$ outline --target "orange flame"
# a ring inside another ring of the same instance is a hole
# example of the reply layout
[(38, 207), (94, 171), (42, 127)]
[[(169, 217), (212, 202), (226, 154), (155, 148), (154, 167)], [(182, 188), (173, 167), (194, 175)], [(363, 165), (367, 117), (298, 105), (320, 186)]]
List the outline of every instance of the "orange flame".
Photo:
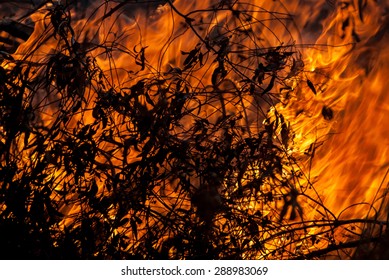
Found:
[[(185, 81), (206, 105), (200, 106), (197, 100), (184, 101), (183, 106), (194, 109), (174, 129), (184, 143), (197, 135), (183, 133), (196, 126), (198, 118), (206, 119), (212, 124), (234, 120), (242, 127), (242, 138), (258, 134), (264, 125), (283, 120), (276, 130), (277, 137), (289, 163), (278, 180), (286, 183), (285, 188), (274, 194), (271, 181), (264, 184), (261, 195), (274, 196), (273, 208), (255, 199), (258, 194), (242, 197), (238, 211), (246, 211), (254, 215), (260, 211), (263, 217), (271, 217), (273, 210), (278, 209), (279, 216), (270, 218), (282, 224), (290, 216), (298, 216), (310, 226), (300, 230), (301, 223), (291, 221), (283, 226), (303, 233), (306, 237), (296, 243), (282, 230), (275, 239), (271, 231), (262, 235), (263, 247), (247, 251), (244, 258), (272, 258), (272, 252), (278, 258), (288, 257), (288, 252), (276, 252), (281, 245), (294, 251), (295, 256), (303, 255), (313, 249), (325, 251), (331, 242), (323, 236), (331, 230), (342, 243), (367, 233), (367, 226), (362, 220), (386, 220), (388, 212), (386, 208), (388, 139), (386, 94), (387, 82), (385, 76), (389, 68), (386, 30), (389, 22), (386, 13), (388, 5), (379, 1), (300, 1), (169, 1), (155, 9), (137, 10), (135, 15), (123, 5), (107, 2), (94, 4), (82, 16), (76, 11), (56, 10), (56, 5), (48, 5), (31, 15), (35, 28), (29, 39), (19, 47), (13, 56), (17, 60), (27, 60), (31, 63), (48, 65), (44, 71), (50, 76), (50, 67), (55, 67), (59, 60), (77, 73), (74, 77), (63, 68), (63, 76), (52, 77), (53, 95), (48, 98), (34, 97), (35, 106), (41, 106), (39, 119), (46, 128), (54, 127), (61, 116), (57, 106), (75, 106), (61, 103), (64, 97), (54, 87), (68, 87), (59, 83), (70, 78), (77, 83), (87, 80), (92, 81), (87, 88), (75, 88), (73, 100), (80, 100), (74, 112), (82, 111), (64, 122), (71, 128), (85, 134), (95, 133), (110, 141), (93, 143), (102, 152), (95, 156), (100, 169), (117, 165), (117, 174), (123, 161), (136, 164), (145, 151), (137, 148), (116, 148), (123, 135), (130, 141), (134, 124), (118, 115), (108, 125), (112, 132), (102, 126), (94, 126), (96, 117), (93, 105), (110, 97), (110, 91), (122, 92), (152, 78), (158, 81), (149, 87), (150, 93), (160, 93), (161, 88), (167, 89), (165, 96), (153, 96), (153, 101), (141, 96), (135, 101), (144, 106), (146, 111), (153, 111), (157, 104), (162, 105), (171, 101), (168, 89)], [(235, 186), (202, 187), (201, 177), (190, 177), (190, 185), (198, 189), (197, 200), (187, 197), (178, 204), (181, 211), (188, 211), (193, 207), (198, 207), (197, 215), (208, 215), (201, 204), (218, 205), (224, 199), (219, 188), (231, 189), (226, 195), (248, 184), (262, 172), (259, 167), (246, 168), (246, 174), (237, 174), (238, 179)], [(176, 206), (180, 192), (173, 181), (166, 185), (156, 185), (153, 190), (154, 196), (147, 197), (147, 204), (162, 215), (169, 213)], [(57, 192), (63, 191), (71, 184), (78, 184), (77, 180), (66, 175), (66, 166), (57, 167), (51, 153), (46, 153), (47, 160), (52, 162), (52, 176), (44, 180), (55, 182)], [(67, 216), (60, 226), (65, 228), (74, 222), (83, 205), (62, 202), (61, 212)], [(92, 166), (86, 166), (86, 181), (91, 180), (99, 193), (108, 196), (111, 191), (104, 187), (105, 177), (96, 175)], [(240, 103), (235, 94), (244, 87), (243, 77), (254, 80), (253, 75), (264, 85), (243, 97)], [(137, 219), (137, 231), (130, 231), (129, 238), (134, 240), (145, 234), (150, 224), (158, 224), (158, 220)], [(58, 36), (66, 37), (65, 46), (89, 52), (78, 65), (65, 48), (58, 45)], [(123, 224), (116, 234), (133, 226), (135, 212), (130, 211), (122, 218)], [(21, 167), (29, 168), (27, 161), (39, 162), (40, 158), (31, 158), (29, 151), (23, 151)], [(91, 77), (81, 69), (96, 65), (103, 71)], [(215, 219), (214, 226), (224, 230), (225, 216)], [(245, 229), (238, 224), (229, 230), (239, 237)], [(277, 61), (268, 60), (267, 54), (276, 50), (281, 53)], [(341, 224), (324, 226), (323, 217), (329, 217)], [(262, 70), (259, 65), (278, 75), (277, 81)], [(89, 155), (89, 147), (79, 147), (81, 157)], [(272, 92), (271, 98), (258, 97), (268, 88)], [(29, 73), (33, 80), (45, 73)], [(78, 194), (73, 194), (65, 199), (77, 200)], [(352, 250), (343, 253), (342, 258), (353, 254)], [(112, 206), (110, 212), (113, 217), (117, 210)], [(53, 25), (53, 12), (59, 21)], [(347, 221), (356, 220), (349, 228)], [(224, 65), (220, 57), (228, 57)], [(227, 137), (219, 133), (214, 138)], [(254, 246), (253, 240), (244, 246)], [(58, 140), (68, 135), (57, 135)], [(233, 242), (229, 239), (216, 242)], [(21, 147), (26, 140), (20, 139)], [(72, 21), (67, 21), (68, 12)]]

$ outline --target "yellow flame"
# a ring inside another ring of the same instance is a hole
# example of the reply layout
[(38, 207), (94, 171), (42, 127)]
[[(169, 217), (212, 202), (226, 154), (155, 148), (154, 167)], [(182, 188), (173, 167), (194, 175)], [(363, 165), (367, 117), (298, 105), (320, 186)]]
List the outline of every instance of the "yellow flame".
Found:
[[(218, 1), (174, 1), (173, 5), (166, 4), (152, 11), (138, 11), (135, 17), (129, 14), (105, 16), (115, 5), (109, 2), (100, 5), (90, 19), (77, 19), (77, 11), (72, 11), (74, 36), (69, 36), (69, 42), (83, 42), (85, 48), (92, 48), (91, 55), (100, 68), (107, 72), (110, 80), (106, 82), (114, 89), (128, 88), (140, 80), (161, 75), (175, 75), (183, 70), (185, 55), (196, 48), (201, 52), (209, 48), (219, 48), (215, 42), (226, 40), (236, 43), (225, 52), (234, 52), (239, 44), (244, 48), (290, 46), (291, 51), (298, 53), (298, 57), (284, 74), (283, 84), (289, 85), (288, 96), (281, 95), (279, 103), (268, 105), (268, 118), (274, 118), (276, 113), (282, 113), (294, 134), (293, 145), (288, 147), (288, 155), (296, 160), (305, 176), (297, 180), (298, 191), (320, 202), (338, 218), (359, 219), (375, 214), (370, 206), (381, 207), (379, 198), (385, 194), (389, 150), (387, 118), (389, 108), (386, 91), (388, 84), (387, 74), (389, 70), (387, 36), (384, 31), (388, 24), (382, 3), (367, 1), (365, 8), (358, 7), (358, 0), (335, 5), (332, 1), (257, 1), (237, 2), (233, 5), (236, 10), (247, 8), (255, 9), (242, 23), (242, 28), (253, 29), (256, 37), (240, 37), (230, 31), (237, 28), (233, 14), (228, 9), (216, 13), (208, 7), (218, 8)], [(16, 59), (26, 59), (39, 63), (51, 56), (58, 47), (57, 42), (47, 31), (49, 24), (46, 7), (31, 16), (36, 28), (28, 41), (20, 45), (15, 55)], [(226, 113), (233, 115), (236, 110), (248, 114), (240, 122), (247, 130), (247, 134), (256, 133), (262, 122), (252, 105), (256, 100), (255, 96), (248, 96), (243, 104), (232, 102), (226, 104)], [(206, 66), (193, 66), (194, 76), (185, 78), (200, 89), (212, 84), (212, 74), (215, 69), (215, 55), (209, 54), (202, 63)], [(150, 202), (160, 214), (166, 212), (168, 207), (175, 204), (176, 191), (173, 186), (157, 186), (154, 191), (165, 194), (163, 200)], [(92, 87), (88, 89), (86, 113), (69, 121), (74, 128), (80, 120), (85, 124), (93, 124), (91, 109), (97, 94)], [(117, 158), (126, 157), (128, 162), (134, 162), (140, 153), (132, 149), (126, 156), (121, 150), (112, 155), (100, 155), (98, 160), (103, 166), (109, 159), (113, 164), (121, 162)], [(208, 103), (199, 114), (215, 124), (220, 116), (220, 105), (217, 99)], [(254, 212), (260, 208), (264, 218), (272, 210), (251, 199), (242, 199), (242, 208)], [(274, 243), (266, 244), (264, 251), (254, 257), (260, 258), (270, 253), (282, 244), (288, 244), (289, 240), (281, 235)], [(247, 76), (251, 75), (251, 63), (261, 63), (261, 59), (246, 59), (241, 62), (231, 61)], [(49, 107), (45, 107), (40, 117), (47, 127), (55, 120)], [(228, 100), (228, 90), (239, 85), (239, 80), (232, 80), (221, 85), (225, 92), (218, 93)], [(58, 180), (58, 190), (63, 189), (63, 169), (57, 169), (48, 180)], [(318, 206), (310, 213), (304, 213), (306, 220), (315, 220), (324, 210)], [(313, 245), (307, 241), (300, 248), (321, 248), (327, 245), (318, 243)], [(107, 192), (103, 187), (104, 177), (96, 182), (101, 193)], [(186, 127), (193, 126), (195, 120), (188, 117), (182, 125)], [(62, 209), (70, 215), (80, 210), (76, 204), (72, 209)], [(313, 226), (306, 235), (313, 236), (319, 232)], [(184, 201), (180, 206), (184, 209), (190, 209), (190, 201)], [(146, 221), (141, 221), (138, 234), (142, 234), (142, 228), (146, 228)], [(60, 102), (58, 94), (45, 102)], [(308, 205), (313, 201), (300, 197), (299, 202)], [(142, 65), (142, 51), (146, 54), (147, 65)], [(121, 51), (109, 53), (103, 46)], [(238, 226), (234, 229), (238, 237), (242, 229)], [(126, 124), (118, 117), (117, 122), (124, 128)], [(254, 176), (258, 170), (250, 170), (248, 176)], [(294, 170), (284, 170), (286, 178)], [(251, 19), (261, 19), (260, 23), (254, 24)], [(111, 146), (100, 147), (108, 152)], [(271, 192), (272, 187), (268, 186), (264, 192)], [(72, 221), (64, 219), (64, 226)], [(265, 235), (261, 237), (266, 240), (272, 236)], [(193, 185), (200, 184), (193, 178)], [(112, 141), (121, 141), (113, 136)], [(190, 106), (197, 107), (194, 101)], [(98, 133), (104, 133), (100, 127)]]

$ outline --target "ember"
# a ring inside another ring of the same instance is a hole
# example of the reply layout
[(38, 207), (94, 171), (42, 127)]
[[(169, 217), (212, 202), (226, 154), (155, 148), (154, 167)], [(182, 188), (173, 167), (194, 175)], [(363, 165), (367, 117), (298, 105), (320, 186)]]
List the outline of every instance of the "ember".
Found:
[(98, 1), (11, 1), (0, 4), (3, 18), (0, 22), (0, 182), (0, 229), (1, 259), (324, 259), (387, 258), (388, 220), (387, 198), (388, 144), (386, 73), (389, 69), (387, 44), (388, 6), (384, 1), (215, 1)]

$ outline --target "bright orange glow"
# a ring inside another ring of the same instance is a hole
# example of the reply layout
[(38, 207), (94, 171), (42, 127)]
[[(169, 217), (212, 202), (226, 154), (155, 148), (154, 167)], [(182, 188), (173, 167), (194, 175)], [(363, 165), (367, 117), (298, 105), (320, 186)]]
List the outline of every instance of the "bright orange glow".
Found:
[[(292, 254), (296, 257), (315, 250), (324, 250), (333, 244), (325, 235), (332, 231), (338, 245), (367, 234), (366, 222), (341, 223), (352, 220), (386, 220), (388, 213), (386, 197), (388, 180), (389, 159), (389, 96), (386, 92), (389, 87), (389, 58), (388, 35), (389, 21), (385, 12), (389, 7), (385, 1), (317, 1), (313, 0), (253, 1), (191, 1), (177, 0), (157, 7), (132, 11), (133, 3), (116, 11), (117, 3), (107, 2), (95, 3), (82, 15), (76, 10), (70, 10), (71, 23), (63, 20), (55, 27), (48, 15), (56, 9), (54, 4), (46, 5), (30, 16), (35, 25), (34, 31), (26, 42), (22, 43), (13, 55), (15, 61), (24, 60), (34, 64), (45, 63), (55, 69), (58, 60), (68, 60), (69, 71), (76, 71), (73, 81), (80, 86), (73, 88), (73, 100), (81, 100), (75, 114), (65, 121), (69, 129), (85, 134), (92, 133), (105, 140), (95, 144), (96, 166), (83, 166), (86, 175), (82, 178), (68, 177), (66, 164), (59, 165), (49, 152), (45, 155), (53, 174), (44, 180), (54, 182), (55, 190), (60, 193), (71, 185), (82, 184), (77, 180), (92, 181), (99, 194), (110, 196), (113, 191), (104, 186), (108, 178), (95, 170), (117, 166), (111, 171), (121, 179), (125, 177), (121, 164), (138, 164), (145, 153), (156, 154), (155, 150), (146, 151), (153, 138), (145, 132), (141, 147), (125, 147), (124, 138), (130, 143), (139, 124), (115, 112), (105, 125), (96, 125), (100, 113), (95, 110), (95, 104), (105, 102), (114, 95), (129, 96), (137, 84), (155, 80), (148, 88), (151, 100), (141, 94), (127, 99), (133, 104), (142, 104), (145, 118), (159, 106), (166, 109), (173, 98), (169, 88), (183, 87), (182, 107), (194, 109), (170, 128), (177, 135), (180, 145), (198, 137), (200, 146), (212, 145), (201, 138), (200, 119), (207, 119), (210, 125), (233, 122), (238, 124), (241, 134), (231, 136), (232, 145), (260, 134), (264, 127), (274, 130), (274, 140), (284, 155), (280, 161), (281, 171), (275, 178), (263, 180), (260, 191), (243, 195), (235, 211), (261, 215), (262, 221), (271, 221), (281, 228), (275, 238), (272, 230), (261, 235), (262, 248), (255, 248), (253, 240), (245, 245), (253, 247), (243, 254), (244, 259), (285, 258)], [(201, 205), (218, 205), (242, 188), (265, 177), (263, 166), (246, 165), (244, 174), (235, 174), (235, 184), (219, 182), (215, 170), (214, 184), (204, 184), (204, 179), (188, 172), (189, 182), (198, 198), (186, 197), (177, 203), (181, 190), (177, 178), (165, 184), (156, 182), (145, 204), (162, 215), (168, 215), (175, 206), (185, 212), (195, 207), (198, 215), (207, 223), (207, 215), (212, 215), (213, 226), (239, 237), (246, 229), (238, 223), (226, 227), (226, 217), (210, 210), (204, 210)], [(57, 126), (61, 113), (59, 107), (74, 106), (63, 102), (60, 81), (70, 75), (65, 67), (63, 77), (55, 76), (48, 87), (52, 94), (49, 98), (34, 95), (33, 105), (41, 108), (37, 121), (48, 128)], [(131, 209), (122, 217), (129, 220), (114, 233), (129, 232), (129, 248), (146, 233), (150, 224), (160, 226), (157, 218), (137, 218), (137, 232), (131, 229), (137, 212)], [(67, 202), (78, 199), (79, 193), (70, 194), (64, 199), (53, 191), (64, 217), (60, 224), (63, 229), (76, 222), (83, 206)], [(66, 48), (61, 49), (58, 38), (62, 31), (67, 35), (66, 45), (89, 54), (77, 65)], [(30, 169), (41, 160), (29, 149), (22, 151), (19, 168)], [(349, 258), (356, 248), (348, 248), (335, 256), (329, 254), (327, 258)], [(38, 81), (42, 74), (51, 75), (48, 67), (27, 74)], [(97, 64), (102, 73), (87, 73), (81, 69)], [(80, 148), (79, 158), (90, 156), (90, 146)], [(228, 138), (228, 134), (219, 129), (214, 135), (214, 139)], [(68, 135), (60, 134), (51, 140), (69, 138), (69, 143), (79, 144)], [(323, 218), (341, 221), (338, 226), (324, 224)], [(214, 242), (225, 244), (239, 242), (227, 237)], [(305, 238), (298, 239), (286, 232), (292, 228)], [(107, 220), (115, 216), (118, 210), (111, 204)], [(260, 85), (246, 90), (249, 79)], [(20, 137), (18, 145), (35, 140)], [(272, 184), (277, 181), (285, 185), (275, 190)], [(280, 51), (278, 58), (271, 60), (271, 52)], [(175, 166), (159, 166), (168, 173)], [(85, 89), (81, 85), (85, 79), (91, 82)], [(185, 94), (185, 85), (187, 92), (197, 97), (190, 99)], [(155, 247), (159, 246), (171, 236), (167, 235)], [(152, 125), (163, 123), (164, 119), (157, 119)], [(6, 67), (15, 67), (15, 63), (2, 64)], [(245, 165), (243, 160), (230, 165)], [(301, 229), (302, 222), (309, 226)], [(238, 98), (236, 92), (244, 92)]]

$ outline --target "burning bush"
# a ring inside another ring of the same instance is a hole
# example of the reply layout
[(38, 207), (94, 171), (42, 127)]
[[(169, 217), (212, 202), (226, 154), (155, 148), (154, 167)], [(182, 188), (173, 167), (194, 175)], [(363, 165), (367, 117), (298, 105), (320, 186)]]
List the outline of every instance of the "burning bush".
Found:
[[(344, 217), (349, 207), (337, 214), (325, 205), (310, 173), (313, 159), (320, 146), (325, 146), (326, 139), (314, 138), (301, 145), (296, 124), (301, 116), (328, 124), (335, 120), (337, 113), (331, 103), (314, 103), (321, 113), (311, 118), (303, 102), (324, 92), (331, 79), (323, 69), (314, 72), (306, 70), (303, 49), (294, 42), (299, 32), (293, 29), (293, 17), (278, 3), (270, 8), (240, 1), (217, 1), (196, 6), (179, 2), (154, 3), (133, 13), (134, 1), (110, 1), (89, 5), (82, 1), (59, 2), (43, 1), (38, 7), (14, 12), (17, 26), (3, 30), (19, 38), (12, 44), (4, 44), (0, 53), (1, 160), (0, 223), (2, 258), (75, 259), (205, 259), (282, 259), (289, 258), (352, 257), (356, 247), (375, 245), (386, 235), (386, 223), (381, 220), (385, 205), (381, 197), (374, 198), (364, 217)], [(375, 202), (382, 203), (382, 208), (373, 213)]]

